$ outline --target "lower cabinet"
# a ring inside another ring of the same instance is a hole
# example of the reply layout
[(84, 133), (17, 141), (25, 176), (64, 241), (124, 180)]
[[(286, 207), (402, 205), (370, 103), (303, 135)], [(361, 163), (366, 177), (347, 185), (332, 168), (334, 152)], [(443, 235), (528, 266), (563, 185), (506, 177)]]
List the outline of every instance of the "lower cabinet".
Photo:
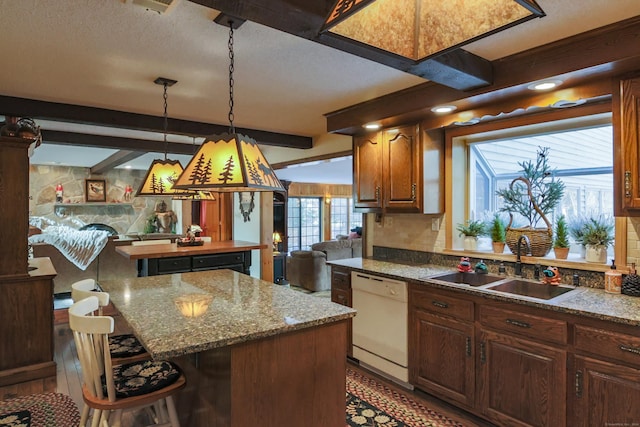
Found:
[(566, 352), (546, 345), (496, 332), (482, 329), (479, 335), (479, 403), (482, 413), (488, 418), (501, 425), (520, 426), (566, 426)]
[(475, 346), (473, 316), (473, 303), (443, 292), (436, 292), (423, 289), (410, 288), (410, 309), (409, 374), (411, 383), (419, 387), (455, 404), (460, 404), (470, 408), (474, 406), (475, 373), (474, 350)]
[[(352, 307), (351, 273), (349, 269), (332, 266), (331, 269), (331, 301), (348, 307)], [(345, 344), (347, 348), (347, 354), (349, 357), (353, 357), (352, 337), (352, 320), (348, 319), (347, 340)]]
[(571, 402), (574, 422), (570, 425), (577, 427), (606, 426), (629, 426), (638, 425), (640, 418), (640, 370), (587, 357), (575, 356), (572, 369), (573, 386), (569, 393)]
[(151, 276), (195, 271), (199, 271), (221, 269), (229, 269), (249, 275), (251, 264), (251, 251), (241, 251), (218, 254), (196, 255), (176, 257), (143, 259), (139, 260), (139, 276)]
[(473, 406), (475, 382), (473, 324), (462, 322), (452, 318), (441, 317), (422, 310), (417, 310), (414, 314), (413, 333), (415, 341), (411, 344), (416, 350), (410, 353), (410, 358), (416, 359), (410, 365), (410, 381), (421, 388), (431, 392), (440, 397), (445, 397), (450, 401), (457, 402), (469, 407)]

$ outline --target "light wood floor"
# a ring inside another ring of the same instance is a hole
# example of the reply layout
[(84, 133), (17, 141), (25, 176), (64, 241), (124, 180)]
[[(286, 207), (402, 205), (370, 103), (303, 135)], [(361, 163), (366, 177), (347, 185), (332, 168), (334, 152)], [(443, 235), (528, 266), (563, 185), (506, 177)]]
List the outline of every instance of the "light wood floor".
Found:
[[(55, 391), (69, 395), (81, 409), (83, 405), (81, 386), (81, 370), (71, 332), (66, 315), (66, 310), (56, 310), (56, 323), (54, 327), (55, 361), (57, 365), (57, 375), (56, 382), (39, 380), (0, 388), (0, 400), (28, 394)], [(388, 387), (408, 396), (427, 407), (439, 412), (459, 422), (466, 427), (491, 427), (492, 424), (485, 422), (442, 401), (425, 393), (409, 391), (396, 385), (377, 375), (361, 368), (350, 361), (349, 367), (377, 380)], [(115, 334), (131, 332), (126, 324), (117, 311), (113, 310), (104, 314), (113, 315), (115, 322)], [(141, 425), (142, 420), (136, 419), (131, 415), (125, 415), (123, 422), (123, 427)]]

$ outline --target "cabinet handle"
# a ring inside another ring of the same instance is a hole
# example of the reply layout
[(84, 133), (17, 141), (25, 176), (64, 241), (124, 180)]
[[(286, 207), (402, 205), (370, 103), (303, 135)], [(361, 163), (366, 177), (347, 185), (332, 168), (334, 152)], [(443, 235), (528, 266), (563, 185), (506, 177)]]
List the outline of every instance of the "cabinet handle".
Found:
[(630, 198), (632, 197), (631, 190), (631, 171), (627, 170), (624, 174), (625, 197)]
[(466, 354), (467, 356), (471, 356), (471, 337), (466, 337)]
[(346, 299), (344, 295), (337, 295), (338, 303), (342, 305), (346, 305)]
[(619, 349), (626, 352), (634, 353), (632, 354), (640, 355), (640, 347), (635, 347), (623, 345), (621, 345), (620, 344)]
[(376, 186), (375, 193), (376, 201), (379, 205), (380, 201), (380, 186)]
[(414, 182), (411, 186), (411, 197), (412, 201), (416, 202), (416, 196), (417, 184), (415, 183)]
[(486, 351), (485, 344), (486, 343), (482, 342), (480, 344), (480, 359), (482, 364), (486, 363)]
[(582, 371), (578, 370), (575, 375), (575, 391), (576, 397), (580, 398), (582, 397), (583, 385), (583, 375)]
[(439, 301), (434, 300), (433, 302), (432, 300), (432, 305), (433, 305), (440, 308), (446, 309), (449, 307), (447, 303)]
[(511, 325), (523, 328), (531, 328), (531, 325), (528, 323), (512, 319), (506, 319), (506, 323)]

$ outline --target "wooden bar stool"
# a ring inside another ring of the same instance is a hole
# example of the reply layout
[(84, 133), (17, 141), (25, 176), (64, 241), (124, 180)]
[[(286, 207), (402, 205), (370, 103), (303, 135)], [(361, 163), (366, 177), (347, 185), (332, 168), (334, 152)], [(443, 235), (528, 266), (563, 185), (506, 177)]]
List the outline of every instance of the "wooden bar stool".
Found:
[[(109, 346), (112, 359), (115, 365), (149, 359), (150, 357), (138, 339), (132, 334), (122, 334), (109, 337)], [(97, 297), (99, 302), (99, 306), (97, 314), (103, 316), (103, 308), (109, 304), (109, 294), (100, 290), (97, 285), (95, 279), (83, 279), (72, 284), (72, 299), (74, 303), (91, 296)]]
[(73, 334), (82, 371), (84, 408), (82, 414), (80, 425), (85, 427), (92, 409), (92, 426), (120, 426), (122, 415), (125, 410), (136, 410), (147, 408), (157, 426), (179, 427), (179, 422), (172, 396), (187, 385), (185, 376), (176, 364), (166, 361), (140, 361), (117, 366), (113, 366), (109, 348), (108, 335), (113, 332), (114, 322), (113, 317), (93, 315), (100, 308), (97, 296), (91, 296), (73, 304), (69, 310), (69, 323)]

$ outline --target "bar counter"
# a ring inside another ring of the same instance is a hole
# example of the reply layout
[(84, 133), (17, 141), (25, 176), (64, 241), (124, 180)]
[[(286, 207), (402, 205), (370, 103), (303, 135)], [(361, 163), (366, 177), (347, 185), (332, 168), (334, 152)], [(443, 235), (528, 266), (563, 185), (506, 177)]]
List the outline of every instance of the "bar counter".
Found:
[[(223, 426), (244, 427), (257, 424), (263, 427), (293, 425), (341, 427), (345, 425), (345, 386), (347, 321), (355, 315), (355, 310), (331, 302), (328, 298), (315, 297), (227, 269), (135, 278), (119, 281), (104, 281), (99, 284), (111, 296), (111, 300), (154, 359), (171, 359), (180, 365), (187, 375), (187, 387), (177, 398), (178, 412), (183, 426)], [(202, 306), (207, 306), (202, 314), (197, 313)]]

